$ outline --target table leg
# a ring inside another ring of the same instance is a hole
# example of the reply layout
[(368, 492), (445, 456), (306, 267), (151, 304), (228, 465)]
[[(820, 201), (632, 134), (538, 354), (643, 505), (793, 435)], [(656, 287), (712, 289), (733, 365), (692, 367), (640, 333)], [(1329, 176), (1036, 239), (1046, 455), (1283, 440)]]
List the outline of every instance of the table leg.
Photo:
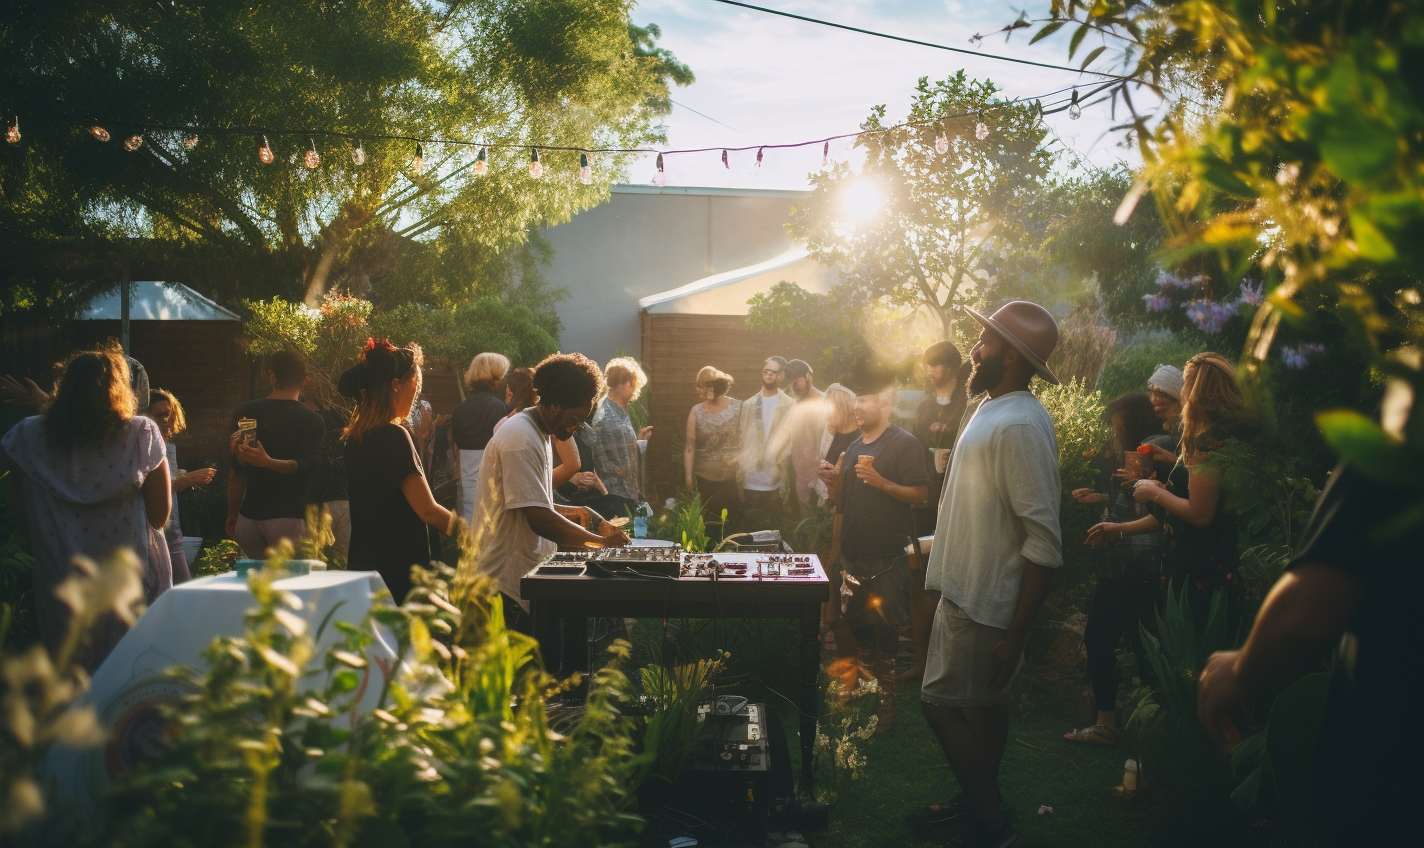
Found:
[(549, 673), (556, 673), (563, 663), (562, 650), (563, 646), (560, 638), (559, 619), (554, 615), (549, 602), (538, 599), (530, 599), (530, 613), (533, 620), (533, 635), (539, 645), (545, 668)]
[(800, 796), (814, 800), (813, 756), (820, 703), (819, 678), (820, 645), (819, 640), (820, 604), (811, 604), (806, 606), (800, 619), (800, 641), (798, 671), (801, 678), (800, 707), (801, 775)]

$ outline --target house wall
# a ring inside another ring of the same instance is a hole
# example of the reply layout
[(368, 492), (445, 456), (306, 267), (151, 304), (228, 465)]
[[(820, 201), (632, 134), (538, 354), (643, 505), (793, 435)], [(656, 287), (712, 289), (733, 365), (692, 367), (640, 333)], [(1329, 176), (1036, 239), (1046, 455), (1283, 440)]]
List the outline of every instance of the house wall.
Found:
[(628, 354), (639, 350), (639, 299), (683, 285), (703, 277), (759, 263), (790, 250), (794, 245), (784, 229), (792, 206), (803, 192), (636, 186), (615, 186), (610, 201), (576, 215), (571, 221), (544, 231), (557, 253), (545, 273), (551, 285), (565, 287), (571, 296), (557, 306), (563, 325), (561, 348), (566, 351), (579, 351), (604, 364), (620, 349)]
[(654, 433), (648, 448), (648, 482), (644, 494), (659, 505), (684, 485), (683, 457), (687, 416), (692, 406), (699, 402), (695, 389), (696, 374), (703, 366), (712, 365), (730, 374), (736, 380), (729, 394), (742, 400), (759, 390), (761, 366), (769, 356), (779, 355), (787, 359), (801, 358), (815, 366), (818, 351), (814, 344), (798, 336), (747, 331), (742, 315), (641, 314), (642, 342), (640, 357), (649, 378), (649, 414)]

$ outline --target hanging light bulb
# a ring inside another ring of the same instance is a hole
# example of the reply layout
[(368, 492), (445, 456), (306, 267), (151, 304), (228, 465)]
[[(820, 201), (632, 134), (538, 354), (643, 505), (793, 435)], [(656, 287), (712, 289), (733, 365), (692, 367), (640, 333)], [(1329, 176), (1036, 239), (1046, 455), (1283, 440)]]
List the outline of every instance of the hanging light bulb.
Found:
[(1070, 119), (1077, 120), (1081, 117), (1082, 111), (1079, 102), (1079, 93), (1075, 88), (1072, 92), (1070, 104), (1068, 110), (1068, 115)]
[(823, 145), (823, 154), (821, 163), (822, 167), (827, 167), (829, 163), (829, 141), (826, 141)]
[(7, 142), (12, 144), (17, 143), (21, 140), (21, 134), (18, 125), (18, 117), (16, 116), (13, 121), (7, 126), (6, 137)]
[(125, 148), (131, 152), (136, 151), (143, 145), (143, 139), (141, 135), (137, 134), (133, 134), (126, 139), (124, 143)]
[(184, 144), (187, 149), (192, 150), (199, 144), (199, 136), (194, 133), (188, 133), (184, 139)]
[(755, 167), (759, 168), (762, 166), (765, 148), (761, 146), (758, 150), (756, 157)]
[(724, 148), (721, 152), (721, 161), (724, 166), (724, 168), (730, 170), (729, 157), (728, 151)]
[(936, 153), (940, 155), (945, 155), (949, 149), (949, 139), (946, 134), (941, 133), (936, 137), (935, 144)]
[(529, 174), (531, 178), (538, 179), (542, 177), (543, 173), (543, 168), (540, 159), (538, 148), (531, 148), (531, 153), (529, 163)]
[(364, 164), (366, 160), (366, 156), (361, 141), (358, 139), (357, 143), (352, 152), (352, 158), (353, 162), (356, 166), (360, 166)]
[(101, 126), (95, 125), (90, 128), (89, 131), (94, 138), (101, 142), (106, 142), (110, 141), (111, 137), (110, 133), (104, 128)]
[(578, 174), (579, 181), (584, 185), (590, 185), (592, 182), (592, 173), (590, 163), (587, 154), (580, 152), (580, 166)]
[(410, 163), (410, 167), (413, 172), (417, 174), (423, 173), (425, 166), (423, 146), (419, 141), (416, 144), (414, 156)]
[(983, 140), (987, 138), (990, 133), (986, 124), (981, 121), (976, 126), (976, 138), (979, 140)]
[(320, 163), (320, 157), (315, 148), (314, 139), (309, 139), (309, 150), (306, 152), (304, 161), (306, 166), (310, 169), (314, 169), (318, 167)]
[(474, 173), (478, 176), (482, 176), (486, 174), (488, 169), (487, 152), (486, 148), (481, 147), (478, 152), (476, 161), (473, 167)]
[(259, 161), (263, 164), (272, 164), (275, 157), (266, 136), (262, 136), (262, 142), (259, 148), (258, 153)]
[(654, 178), (654, 182), (657, 186), (661, 187), (666, 184), (666, 177), (664, 165), (664, 159), (663, 154), (659, 153), (656, 159), (656, 170)]

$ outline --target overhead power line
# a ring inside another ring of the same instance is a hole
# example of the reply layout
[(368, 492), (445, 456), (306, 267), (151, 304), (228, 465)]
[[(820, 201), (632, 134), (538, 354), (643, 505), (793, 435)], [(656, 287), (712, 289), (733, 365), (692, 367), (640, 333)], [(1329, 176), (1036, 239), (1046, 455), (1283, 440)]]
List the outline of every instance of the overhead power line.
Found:
[(734, 0), (711, 0), (715, 2), (818, 25), (935, 49), (958, 53), (993, 60), (1082, 74), (1089, 74), (1120, 81), (1130, 79), (1124, 76), (1013, 57), (987, 53), (904, 37), (759, 6)]

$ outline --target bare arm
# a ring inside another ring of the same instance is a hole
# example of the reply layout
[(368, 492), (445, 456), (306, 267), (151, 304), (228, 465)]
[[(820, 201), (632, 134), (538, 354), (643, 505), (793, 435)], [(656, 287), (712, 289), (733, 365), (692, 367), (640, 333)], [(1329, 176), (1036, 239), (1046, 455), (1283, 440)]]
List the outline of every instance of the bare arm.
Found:
[(171, 498), (169, 472), (166, 459), (147, 475), (141, 488), (144, 500), (148, 522), (154, 529), (161, 529), (167, 524), (171, 509)]
[(552, 477), (552, 485), (557, 488), (570, 480), (581, 468), (581, 456), (574, 439), (570, 438), (566, 440), (553, 439), (553, 447), (560, 459), (560, 465), (553, 470)]
[(1134, 486), (1133, 497), (1139, 502), (1151, 502), (1161, 506), (1173, 515), (1194, 527), (1204, 529), (1211, 525), (1215, 515), (1220, 493), (1221, 470), (1217, 468), (1189, 471), (1188, 497), (1184, 499), (1171, 494), (1166, 488), (1156, 481), (1141, 481)]
[(562, 547), (576, 548), (583, 547), (604, 547), (609, 542), (605, 538), (590, 532), (551, 509), (543, 506), (520, 507), (531, 528), (537, 535), (555, 542)]
[(1097, 524), (1089, 529), (1085, 543), (1095, 548), (1107, 542), (1130, 536), (1154, 532), (1162, 528), (1159, 520), (1151, 514), (1130, 522), (1121, 523), (1105, 522)]
[(421, 520), (443, 533), (449, 532), (451, 513), (436, 502), (424, 475), (419, 473), (410, 473), (402, 480), (401, 489), (406, 501)]
[(1231, 715), (1263, 689), (1283, 682), (1301, 671), (1338, 639), (1358, 607), (1363, 587), (1355, 576), (1318, 562), (1305, 562), (1282, 575), (1263, 604), (1245, 645), (1240, 650), (1213, 653), (1201, 675), (1198, 688), (1198, 717), (1209, 734), (1228, 751), (1241, 741), (1241, 735)]
[(1020, 585), (1019, 596), (1014, 616), (1004, 640), (993, 648), (989, 690), (996, 692), (1007, 686), (1022, 655), (1028, 636), (1049, 592), (1054, 569), (1028, 562), (1025, 566)]
[(687, 487), (690, 491), (694, 486), (694, 468), (696, 445), (696, 416), (694, 407), (689, 411), (686, 428), (684, 458), (685, 482)]

